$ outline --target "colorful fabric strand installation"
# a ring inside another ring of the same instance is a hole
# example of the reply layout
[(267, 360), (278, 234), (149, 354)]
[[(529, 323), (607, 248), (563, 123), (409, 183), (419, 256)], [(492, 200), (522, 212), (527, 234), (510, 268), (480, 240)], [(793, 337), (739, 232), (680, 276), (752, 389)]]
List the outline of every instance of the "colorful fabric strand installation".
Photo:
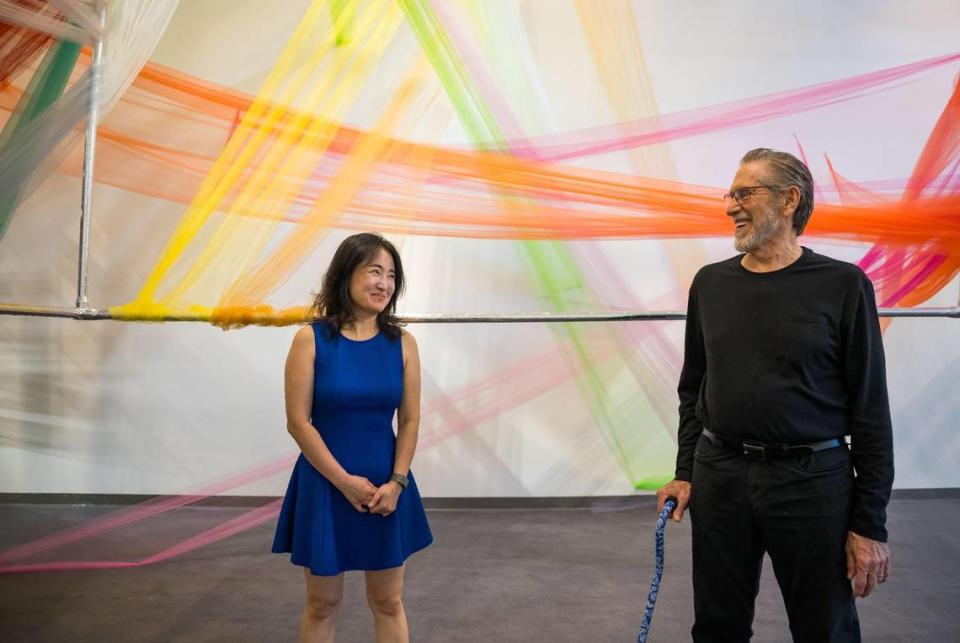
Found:
[[(291, 19), (280, 40), (216, 39), (242, 21), (187, 2), (179, 11), (206, 21), (192, 29), (176, 21), (176, 0), (111, 0), (102, 15), (97, 3), (80, 0), (0, 0), (0, 257), (29, 263), (14, 228), (44, 213), (34, 201), (55, 200), (55, 187), (82, 174), (82, 132), (94, 96), (99, 116), (94, 221), (110, 221), (109, 241), (92, 247), (116, 285), (95, 306), (126, 322), (188, 317), (227, 327), (299, 324), (333, 245), (349, 231), (380, 230), (400, 246), (412, 273), (409, 311), (420, 312), (571, 312), (679, 308), (696, 268), (729, 252), (731, 228), (720, 197), (745, 149), (763, 144), (798, 153), (815, 172), (817, 206), (803, 242), (829, 245), (867, 271), (885, 308), (955, 303), (960, 260), (960, 54), (953, 45), (920, 47), (910, 57), (849, 55), (827, 63), (811, 59), (801, 37), (774, 50), (761, 32), (745, 34), (732, 19), (680, 20), (692, 31), (678, 42), (660, 41), (657, 8), (619, 0), (509, 3), (474, 0), (305, 0), (276, 9), (276, 20)], [(551, 324), (534, 342), (517, 330), (503, 346), (476, 330), (490, 363), (465, 373), (464, 355), (451, 349), (426, 365), (420, 452), (428, 481), (432, 454), (469, 443), (471, 455), (498, 474), (504, 493), (553, 493), (572, 469), (586, 481), (577, 490), (587, 496), (616, 474), (629, 489), (652, 489), (671, 476), (676, 424), (677, 324)], [(0, 572), (137, 566), (167, 559), (268, 520), (277, 508), (271, 503), (136, 560), (35, 560), (65, 545), (279, 475), (290, 459), (278, 454), (167, 501), (143, 505), (0, 554)], [(566, 469), (545, 465), (535, 477), (518, 473), (529, 454), (501, 458), (513, 434), (469, 442), (479, 426), (567, 402), (583, 421), (563, 426)], [(790, 63), (774, 74), (740, 49), (721, 50), (710, 60), (695, 40), (718, 31), (736, 33), (751, 51), (765, 47)], [(202, 54), (204, 38), (232, 47), (200, 71), (168, 63), (179, 46)], [(10, 406), (1, 420), (41, 424), (46, 410)], [(882, 2), (875, 21), (897, 32), (896, 12)], [(104, 64), (92, 70), (92, 44), (103, 38)], [(887, 32), (862, 25), (871, 44)], [(458, 287), (465, 293), (455, 306), (446, 297)], [(816, 2), (811, 14), (840, 10)]]

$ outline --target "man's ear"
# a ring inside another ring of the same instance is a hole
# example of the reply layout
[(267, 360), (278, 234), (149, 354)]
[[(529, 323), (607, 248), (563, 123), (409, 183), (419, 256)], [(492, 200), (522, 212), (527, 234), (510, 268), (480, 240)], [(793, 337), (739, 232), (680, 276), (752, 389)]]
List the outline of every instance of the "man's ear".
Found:
[(792, 217), (797, 208), (798, 208), (801, 196), (801, 192), (797, 186), (790, 186), (784, 197), (784, 214)]

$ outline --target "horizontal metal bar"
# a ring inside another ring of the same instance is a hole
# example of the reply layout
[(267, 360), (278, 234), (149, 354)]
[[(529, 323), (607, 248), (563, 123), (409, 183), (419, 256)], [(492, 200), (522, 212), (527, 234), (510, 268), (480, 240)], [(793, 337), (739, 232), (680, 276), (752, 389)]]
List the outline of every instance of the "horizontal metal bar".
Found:
[(879, 317), (898, 318), (905, 317), (920, 318), (937, 317), (960, 318), (960, 306), (952, 307), (909, 308), (878, 308)]
[(107, 311), (85, 308), (64, 308), (0, 303), (0, 315), (59, 318), (102, 320), (113, 319)]
[[(561, 313), (511, 314), (473, 314), (455, 315), (433, 314), (412, 314), (401, 317), (406, 323), (538, 323), (569, 322), (573, 323), (682, 320), (686, 318), (686, 313), (679, 311)], [(63, 318), (83, 320), (106, 320), (113, 319), (108, 311), (96, 309), (63, 308), (7, 304), (0, 303), (0, 315)], [(879, 317), (898, 318), (960, 318), (960, 306), (949, 307), (907, 308), (879, 308)], [(133, 320), (121, 319), (117, 321), (196, 322), (210, 322), (209, 315), (186, 313), (170, 315), (144, 320)], [(249, 323), (268, 323), (275, 318), (269, 314), (254, 314), (249, 317)]]
[(650, 311), (648, 312), (607, 312), (585, 313), (546, 313), (524, 314), (503, 314), (483, 315), (477, 314), (455, 315), (431, 314), (414, 314), (401, 316), (403, 320), (410, 323), (523, 323), (633, 321), (682, 320), (687, 316), (683, 311)]

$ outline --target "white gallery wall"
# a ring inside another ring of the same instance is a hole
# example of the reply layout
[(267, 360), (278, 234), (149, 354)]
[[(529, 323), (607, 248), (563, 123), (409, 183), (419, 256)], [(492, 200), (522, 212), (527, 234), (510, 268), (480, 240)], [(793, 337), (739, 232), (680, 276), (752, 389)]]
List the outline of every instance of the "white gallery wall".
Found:
[[(282, 374), (294, 327), (225, 330), (198, 323), (131, 323), (0, 316), (0, 492), (281, 495), (297, 448), (285, 431)], [(560, 331), (545, 324), (418, 324), (409, 326), (420, 346), (424, 385), (421, 442), (413, 467), (424, 496), (559, 496), (628, 494), (672, 475), (676, 427), (675, 385), (682, 352), (683, 321), (589, 324), (575, 330), (590, 347), (606, 394), (619, 402), (608, 421), (639, 455), (637, 468), (626, 471), (588, 398)], [(950, 2), (737, 2), (732, 4), (639, 2), (633, 7), (659, 112), (668, 114), (863, 74), (959, 51), (960, 5)], [(960, 73), (955, 62), (868, 100), (869, 113), (856, 101), (656, 146), (664, 178), (725, 189), (743, 152), (759, 145), (795, 151), (801, 139), (818, 182), (830, 177), (824, 154), (851, 181), (903, 180), (911, 170)], [(960, 487), (960, 319), (896, 319), (886, 328), (884, 339), (895, 432), (897, 488)], [(515, 241), (392, 235), (401, 250), (409, 284), (401, 313), (534, 313), (551, 311), (550, 302), (530, 286), (528, 269)], [(153, 56), (153, 61), (238, 91), (256, 93), (306, 4), (183, 0)], [(21, 206), (0, 246), (0, 302), (71, 307), (75, 298), (80, 181), (67, 173), (56, 173)], [(688, 283), (698, 265), (734, 254), (729, 238), (574, 241), (568, 245), (603, 310), (684, 310)], [(99, 183), (95, 186), (90, 271), (90, 303), (97, 308), (124, 303), (138, 293), (185, 206)], [(558, 25), (569, 25), (570, 6), (544, 1), (503, 4), (523, 16), (551, 115), (536, 134), (569, 131), (614, 121), (579, 47)], [(350, 231), (334, 229), (279, 294), (284, 306), (308, 302), (334, 249)], [(803, 243), (825, 254), (856, 262), (870, 246), (861, 242), (805, 237)], [(571, 161), (577, 165), (627, 173), (631, 166), (626, 154)], [(960, 280), (955, 279), (924, 306), (957, 306)], [(454, 118), (434, 143), (466, 145), (465, 134)], [(625, 350), (638, 370), (622, 373), (608, 357)], [(377, 111), (351, 113), (352, 122), (362, 127)], [(569, 310), (594, 311), (598, 303), (572, 301)], [(718, 197), (717, 218), (725, 217)]]

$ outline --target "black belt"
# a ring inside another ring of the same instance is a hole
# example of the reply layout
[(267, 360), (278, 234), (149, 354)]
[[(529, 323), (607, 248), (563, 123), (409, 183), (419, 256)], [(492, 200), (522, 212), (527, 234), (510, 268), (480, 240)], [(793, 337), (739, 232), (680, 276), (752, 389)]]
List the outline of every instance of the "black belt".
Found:
[(781, 459), (797, 457), (806, 454), (835, 448), (845, 445), (844, 441), (838, 438), (829, 439), (806, 444), (777, 444), (769, 445), (753, 440), (743, 440), (721, 436), (705, 428), (702, 434), (712, 443), (734, 451), (741, 452), (748, 460), (757, 461), (764, 461), (768, 459)]

